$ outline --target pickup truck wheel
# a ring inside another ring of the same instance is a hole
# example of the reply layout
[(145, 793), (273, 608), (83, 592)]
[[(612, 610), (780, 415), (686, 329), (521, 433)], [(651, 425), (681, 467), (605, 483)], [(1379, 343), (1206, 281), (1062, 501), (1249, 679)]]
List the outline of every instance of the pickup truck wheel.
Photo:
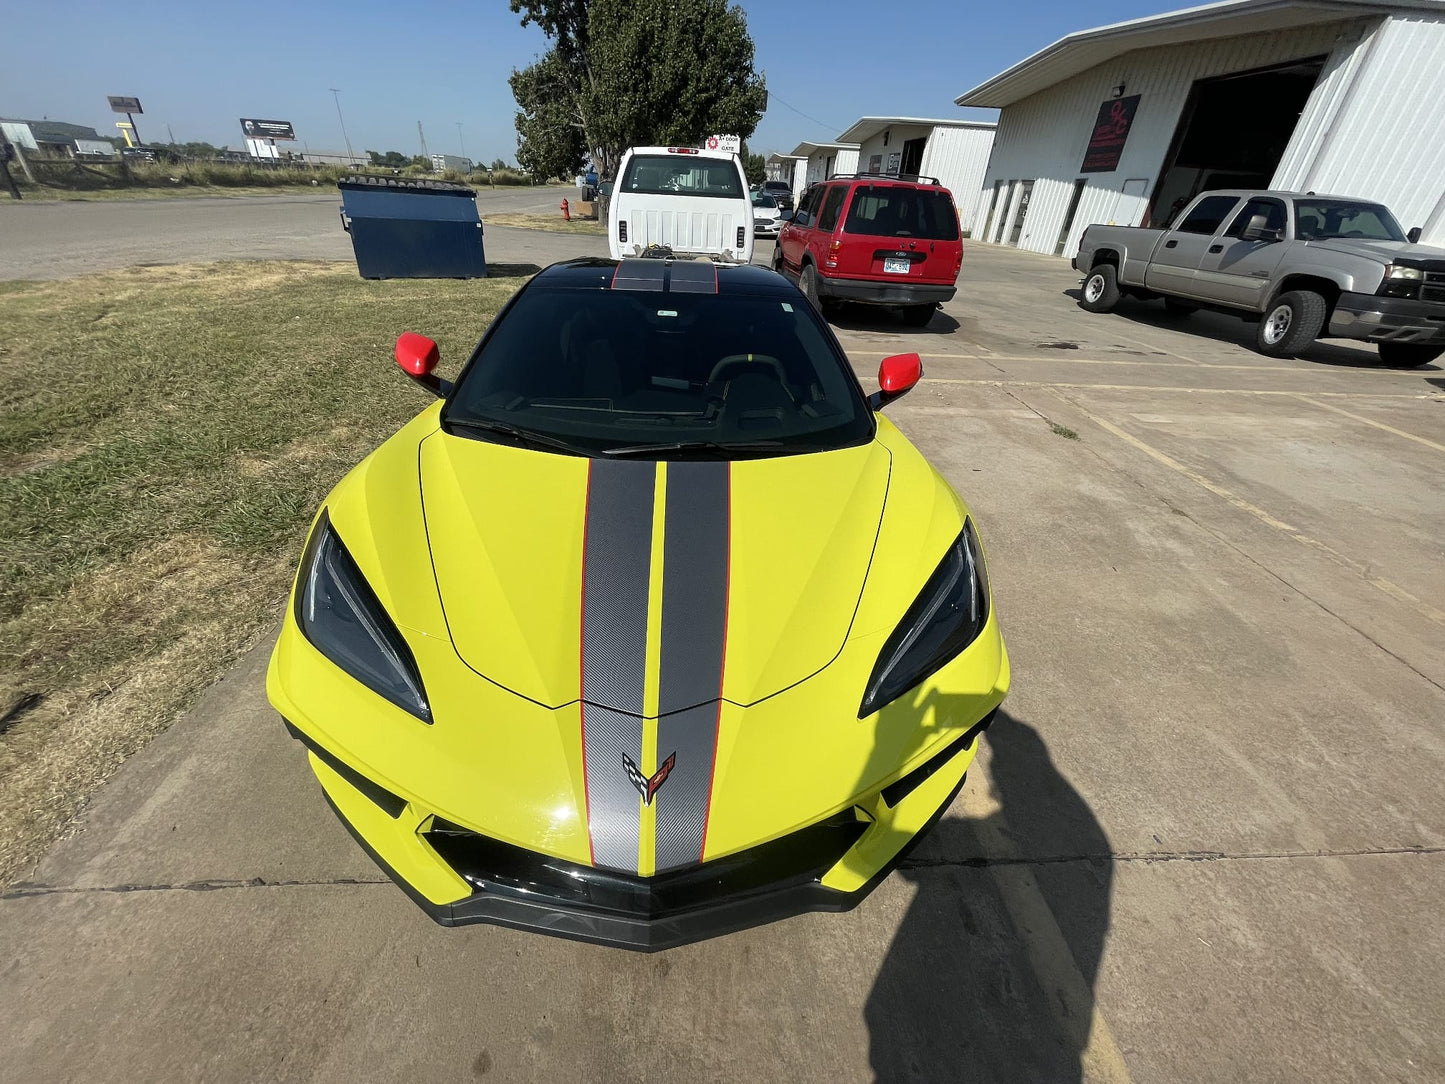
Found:
[(1107, 313), (1115, 308), (1121, 296), (1117, 278), (1117, 271), (1113, 264), (1100, 264), (1091, 269), (1083, 284), (1080, 305), (1089, 312)]
[(1324, 326), (1327, 309), (1324, 297), (1311, 291), (1303, 290), (1281, 294), (1270, 304), (1259, 324), (1256, 337), (1256, 345), (1259, 352), (1270, 357), (1295, 357), (1318, 337)]
[(1403, 343), (1382, 342), (1377, 345), (1381, 363), (1398, 367), (1418, 367), (1430, 363), (1445, 353), (1445, 347)]
[(809, 263), (803, 266), (798, 283), (800, 289), (815, 310), (822, 313), (822, 305), (818, 290), (817, 273), (813, 264)]
[(1171, 297), (1165, 297), (1164, 306), (1167, 313), (1172, 316), (1183, 317), (1189, 316), (1199, 311), (1199, 306), (1195, 304)]

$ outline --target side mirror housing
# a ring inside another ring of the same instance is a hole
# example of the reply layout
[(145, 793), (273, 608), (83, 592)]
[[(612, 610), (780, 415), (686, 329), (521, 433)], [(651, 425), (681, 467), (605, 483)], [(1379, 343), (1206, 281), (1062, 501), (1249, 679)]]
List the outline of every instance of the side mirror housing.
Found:
[(885, 357), (880, 364), (879, 379), (880, 390), (869, 397), (869, 405), (875, 411), (900, 398), (914, 387), (922, 377), (923, 373), (920, 355), (915, 352)]
[(433, 340), (417, 333), (405, 332), (398, 337), (394, 351), (395, 360), (401, 369), (420, 384), (426, 387), (439, 397), (443, 398), (451, 392), (452, 384), (437, 377), (434, 371), (440, 361), (439, 348)]
[(795, 217), (795, 212), (792, 210), (783, 210), (779, 217), (781, 222), (792, 222)]
[(1408, 243), (1415, 244), (1419, 243), (1423, 232), (1421, 227), (1416, 226), (1410, 229), (1406, 235)]

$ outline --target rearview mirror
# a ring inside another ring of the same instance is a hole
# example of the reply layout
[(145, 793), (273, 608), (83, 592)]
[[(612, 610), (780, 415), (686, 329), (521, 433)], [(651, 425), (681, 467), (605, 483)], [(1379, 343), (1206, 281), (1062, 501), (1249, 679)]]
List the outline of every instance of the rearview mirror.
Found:
[(923, 373), (920, 355), (915, 352), (885, 357), (880, 364), (879, 379), (880, 390), (869, 397), (869, 405), (875, 411), (900, 398), (914, 387), (922, 377)]
[(440, 359), (438, 346), (433, 340), (417, 333), (404, 332), (397, 339), (394, 351), (395, 360), (405, 373), (443, 399), (451, 390), (452, 384), (435, 376), (434, 371)]
[(1422, 228), (1417, 226), (1409, 230), (1406, 236), (1409, 243), (1414, 244), (1419, 243), (1422, 233)]

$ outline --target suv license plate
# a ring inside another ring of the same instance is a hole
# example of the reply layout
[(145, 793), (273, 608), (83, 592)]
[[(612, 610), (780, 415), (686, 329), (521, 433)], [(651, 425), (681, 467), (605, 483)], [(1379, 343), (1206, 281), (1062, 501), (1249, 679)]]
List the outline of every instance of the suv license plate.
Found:
[(906, 275), (910, 272), (911, 262), (905, 258), (885, 258), (883, 262), (883, 269), (885, 273), (902, 274)]

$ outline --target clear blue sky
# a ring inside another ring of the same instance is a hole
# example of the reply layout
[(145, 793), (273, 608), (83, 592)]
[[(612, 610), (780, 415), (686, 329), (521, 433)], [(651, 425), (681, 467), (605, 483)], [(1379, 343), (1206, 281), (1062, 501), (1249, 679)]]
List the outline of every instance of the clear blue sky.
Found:
[[(3, 56), (0, 60), (0, 116), (72, 121), (116, 135), (105, 99), (108, 94), (138, 96), (147, 112), (137, 121), (146, 142), (195, 140), (242, 146), (239, 117), (290, 120), (311, 149), (338, 149), (343, 143), (329, 87), (338, 87), (352, 147), (419, 153), (416, 124), (422, 120), (431, 152), (466, 153), (477, 160), (514, 159), (516, 143), (508, 75), (546, 49), (546, 41), (535, 28), (522, 29), (504, 0), (446, 4), (434, 0), (223, 4), (173, 0), (54, 0), (16, 5), (3, 21)], [(775, 94), (749, 149), (788, 151), (802, 139), (831, 140), (861, 115), (993, 117), (990, 111), (960, 111), (952, 98), (1070, 31), (1185, 6), (1157, 0), (1103, 0), (1087, 6), (1056, 0), (987, 4), (939, 0), (749, 0), (743, 4), (757, 49), (756, 64)]]

